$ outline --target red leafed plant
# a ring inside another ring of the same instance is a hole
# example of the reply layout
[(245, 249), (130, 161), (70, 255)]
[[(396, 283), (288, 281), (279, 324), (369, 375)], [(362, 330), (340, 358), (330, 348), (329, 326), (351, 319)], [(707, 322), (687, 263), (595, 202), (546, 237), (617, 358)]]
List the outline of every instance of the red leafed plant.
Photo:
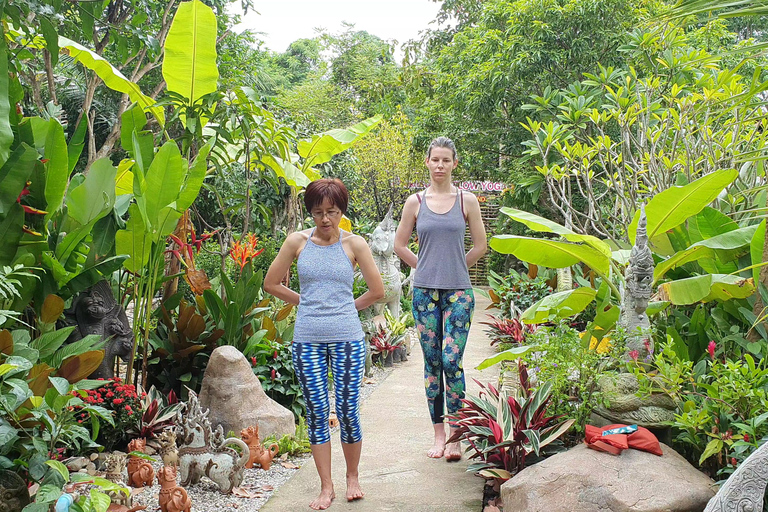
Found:
[(478, 459), (466, 469), (489, 479), (508, 480), (526, 466), (526, 457), (533, 453), (539, 457), (542, 449), (557, 439), (571, 427), (575, 419), (564, 419), (560, 416), (548, 416), (547, 411), (551, 398), (552, 383), (548, 381), (535, 390), (531, 386), (525, 364), (519, 360), (520, 396), (508, 396), (490, 384), (484, 385), (476, 381), (481, 388), (479, 395), (461, 399), (464, 405), (456, 414), (447, 416), (455, 430), (448, 442), (467, 441), (471, 452), (470, 459)]
[(516, 318), (511, 319), (507, 318), (499, 318), (492, 315), (488, 315), (492, 321), (484, 322), (479, 323), (491, 327), (485, 331), (491, 339), (491, 345), (498, 343), (514, 343), (519, 344), (523, 342), (525, 338), (525, 333), (526, 327)]
[(393, 343), (393, 338), (390, 332), (388, 332), (385, 328), (381, 328), (370, 338), (370, 346), (372, 354), (383, 354), (385, 355), (395, 350), (402, 342), (402, 338)]
[(173, 426), (178, 412), (181, 406), (174, 391), (172, 389), (166, 397), (153, 386), (152, 386), (142, 399), (142, 413), (139, 419), (138, 428), (136, 432), (137, 437), (142, 438), (149, 439), (157, 437), (163, 431)]

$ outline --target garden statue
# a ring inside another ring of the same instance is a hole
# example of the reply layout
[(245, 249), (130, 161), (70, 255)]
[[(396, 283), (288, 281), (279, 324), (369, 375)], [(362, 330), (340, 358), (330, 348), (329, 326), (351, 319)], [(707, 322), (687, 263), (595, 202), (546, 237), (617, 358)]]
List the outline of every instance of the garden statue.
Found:
[(622, 295), (621, 314), (618, 325), (625, 330), (627, 335), (625, 356), (627, 360), (631, 358), (637, 361), (646, 361), (653, 352), (653, 342), (651, 336), (647, 334), (650, 329), (650, 322), (646, 312), (652, 291), (654, 268), (654, 260), (650, 249), (648, 245), (647, 222), (644, 205), (641, 205), (635, 243), (631, 250), (628, 267), (625, 273), (625, 284)]
[[(647, 221), (644, 206), (641, 206), (635, 242), (631, 252), (625, 277), (619, 326), (627, 332), (625, 355), (626, 360), (633, 360), (641, 364), (648, 364), (651, 360), (654, 349), (653, 342), (649, 334), (650, 324), (646, 311), (651, 296), (654, 267), (652, 253), (648, 246)], [(665, 442), (670, 445), (670, 431), (668, 426), (674, 418), (677, 408), (675, 403), (668, 395), (661, 393), (654, 393), (647, 397), (639, 398), (639, 384), (636, 376), (631, 373), (603, 375), (597, 383), (606, 405), (596, 407), (595, 412), (599, 419), (593, 417), (593, 423), (599, 426), (615, 423), (636, 424), (650, 429)]]
[[(154, 470), (148, 461), (138, 456), (130, 456), (127, 466), (128, 484), (135, 488), (142, 488), (145, 486), (151, 486), (154, 479)], [(146, 439), (135, 439), (128, 443), (129, 452), (144, 452), (146, 445)]]
[(253, 469), (254, 463), (258, 463), (262, 469), (266, 471), (270, 469), (272, 460), (279, 453), (279, 448), (277, 444), (273, 443), (267, 448), (261, 445), (258, 430), (258, 426), (251, 426), (242, 430), (240, 434), (243, 441), (249, 446), (250, 452), (250, 458), (244, 467)]
[(20, 512), (31, 501), (26, 483), (20, 476), (11, 471), (2, 469), (0, 472), (0, 512)]
[(161, 488), (159, 495), (159, 505), (161, 512), (191, 512), (191, 501), (185, 490), (176, 484), (176, 468), (173, 466), (164, 466), (158, 471), (157, 478)]
[[(249, 447), (241, 440), (236, 438), (225, 438), (220, 424), (214, 433), (208, 418), (209, 410), (203, 410), (199, 403), (197, 394), (190, 390), (188, 402), (184, 403), (178, 413), (177, 432), (180, 446), (178, 450), (181, 484), (185, 486), (198, 483), (204, 474), (219, 486), (220, 492), (227, 494), (242, 483), (244, 467), (250, 457)], [(226, 445), (235, 445), (241, 449), (241, 455), (231, 448)]]
[(67, 341), (71, 343), (79, 340), (88, 335), (96, 334), (107, 340), (104, 347), (105, 355), (100, 366), (89, 377), (95, 379), (99, 378), (110, 379), (114, 377), (115, 358), (120, 357), (124, 362), (128, 361), (133, 347), (133, 334), (124, 309), (118, 304), (113, 295), (111, 287), (107, 281), (100, 281), (91, 288), (80, 293), (73, 300), (72, 305), (65, 313), (65, 320), (68, 325), (75, 325), (76, 329), (72, 333)]
[(118, 454), (109, 454), (105, 461), (105, 478), (109, 481), (121, 487), (124, 491), (118, 489), (105, 491), (112, 503), (131, 507), (132, 503), (131, 494), (129, 489), (123, 485), (123, 471), (126, 465), (126, 460), (125, 456)]
[(743, 461), (720, 488), (716, 495), (710, 500), (703, 512), (746, 512), (750, 511), (759, 512), (763, 510), (765, 492), (768, 481), (768, 442), (764, 444)]
[(384, 306), (388, 308), (391, 315), (396, 319), (400, 317), (400, 299), (402, 292), (402, 288), (408, 281), (400, 270), (400, 259), (394, 252), (394, 241), (397, 224), (393, 218), (391, 205), (385, 217), (374, 230), (369, 243), (376, 265), (382, 277), (385, 289), (385, 296), (373, 305), (374, 312), (376, 316), (383, 314)]
[(178, 450), (176, 444), (176, 432), (172, 430), (166, 430), (158, 436), (160, 447), (158, 451), (165, 466), (171, 466), (178, 467)]

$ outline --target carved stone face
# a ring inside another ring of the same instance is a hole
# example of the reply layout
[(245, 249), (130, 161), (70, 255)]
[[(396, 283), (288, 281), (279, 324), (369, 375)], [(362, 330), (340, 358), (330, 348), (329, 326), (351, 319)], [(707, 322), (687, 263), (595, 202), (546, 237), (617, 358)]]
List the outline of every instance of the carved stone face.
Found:
[(110, 318), (105, 327), (105, 335), (112, 338), (113, 342), (112, 351), (113, 355), (120, 357), (125, 363), (129, 359), (133, 346), (133, 333), (123, 323), (119, 318)]
[(370, 244), (371, 250), (374, 254), (386, 256), (392, 255), (394, 251), (394, 233), (384, 229), (380, 226), (377, 226), (372, 235)]

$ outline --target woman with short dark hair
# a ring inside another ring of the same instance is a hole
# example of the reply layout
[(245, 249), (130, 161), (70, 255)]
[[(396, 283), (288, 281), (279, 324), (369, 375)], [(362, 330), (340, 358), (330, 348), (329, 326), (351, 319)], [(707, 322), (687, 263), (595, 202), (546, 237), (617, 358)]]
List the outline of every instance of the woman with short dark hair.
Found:
[[(407, 198), (395, 237), (394, 250), (403, 261), (415, 270), (412, 309), (424, 357), (424, 375), (427, 400), (434, 431), (434, 444), (427, 454), (431, 459), (444, 457), (449, 461), (459, 460), (461, 456), (459, 442), (447, 444), (443, 415), (457, 413), (465, 394), (465, 380), (462, 361), (474, 308), (474, 295), (467, 268), (476, 263), (487, 250), (487, 241), (478, 200), (474, 194), (463, 192), (452, 184), (452, 172), (459, 163), (454, 143), (446, 137), (439, 137), (430, 143), (425, 164), (429, 171), (430, 184), (425, 190)], [(417, 231), (419, 244), (418, 256), (409, 249), (408, 242), (415, 226)], [(468, 226), (473, 247), (465, 255), (464, 238)]]
[[(369, 306), (384, 296), (384, 286), (368, 245), (363, 238), (340, 229), (339, 224), (348, 206), (348, 191), (339, 179), (319, 179), (309, 184), (305, 191), (304, 202), (314, 221), (315, 227), (288, 235), (264, 280), (265, 291), (289, 303), (298, 305), (292, 352), (294, 367), (300, 382), (307, 409), (307, 421), (312, 453), (321, 481), (320, 495), (309, 504), (312, 509), (321, 510), (328, 508), (335, 496), (331, 474), (331, 453), (329, 423), (328, 377), (329, 361), (334, 380), (336, 414), (340, 424), (342, 446), (347, 467), (347, 500), (352, 501), (364, 497), (357, 478), (362, 439), (359, 414), (359, 396), (365, 365), (366, 343), (357, 312)], [(281, 281), (296, 260), (300, 286), (300, 294), (285, 286)], [(369, 290), (354, 300), (352, 289), (356, 264), (360, 268)]]

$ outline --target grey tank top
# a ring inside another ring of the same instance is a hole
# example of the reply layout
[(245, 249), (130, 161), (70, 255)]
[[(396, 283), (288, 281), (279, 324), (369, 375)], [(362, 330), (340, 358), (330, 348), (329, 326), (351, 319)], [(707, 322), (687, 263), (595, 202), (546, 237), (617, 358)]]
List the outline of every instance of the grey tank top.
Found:
[(421, 288), (448, 290), (459, 289), (464, 290), (472, 287), (466, 263), (466, 255), (464, 249), (464, 240), (466, 224), (462, 210), (463, 202), (462, 192), (458, 190), (456, 200), (452, 208), (444, 214), (437, 214), (430, 210), (427, 204), (425, 191), (421, 200), (416, 222), (419, 248), (414, 280), (414, 286)]
[(342, 237), (349, 235), (341, 229), (339, 241), (329, 246), (320, 246), (311, 241), (314, 229), (297, 259), (297, 266), (300, 288), (300, 298), (294, 332), (294, 342), (318, 342), (323, 343), (357, 341), (363, 339), (364, 335), (354, 302), (353, 291), (354, 272), (352, 263), (342, 247)]

